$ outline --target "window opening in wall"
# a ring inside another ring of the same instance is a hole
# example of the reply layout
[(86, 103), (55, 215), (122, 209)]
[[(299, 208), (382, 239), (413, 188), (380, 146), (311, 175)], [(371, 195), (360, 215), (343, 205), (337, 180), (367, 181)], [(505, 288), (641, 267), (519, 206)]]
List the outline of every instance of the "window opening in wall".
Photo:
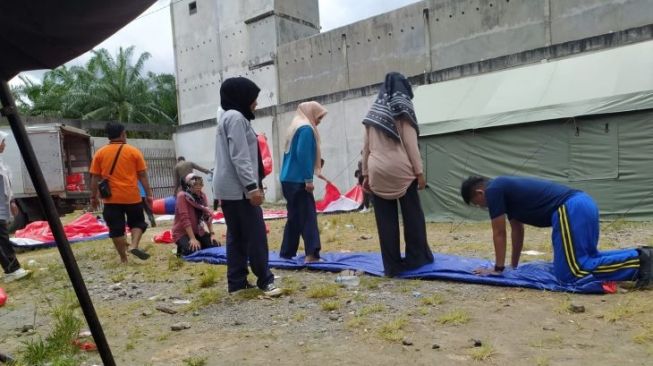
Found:
[(193, 14), (197, 13), (197, 6), (196, 1), (194, 1), (188, 4), (189, 11), (189, 15), (193, 15)]

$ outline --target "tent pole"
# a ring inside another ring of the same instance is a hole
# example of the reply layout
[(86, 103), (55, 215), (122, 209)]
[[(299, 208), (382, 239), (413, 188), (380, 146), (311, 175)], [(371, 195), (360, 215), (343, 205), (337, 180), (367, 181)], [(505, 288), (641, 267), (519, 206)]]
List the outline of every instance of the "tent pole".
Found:
[(21, 120), (12, 95), (6, 80), (0, 80), (0, 100), (3, 107), (2, 111), (9, 121), (10, 126), (40, 201), (44, 209), (46, 217), (75, 292), (88, 325), (95, 341), (104, 366), (115, 366), (115, 362), (87, 289), (65, 233), (53, 200), (49, 193), (46, 183), (24, 125)]

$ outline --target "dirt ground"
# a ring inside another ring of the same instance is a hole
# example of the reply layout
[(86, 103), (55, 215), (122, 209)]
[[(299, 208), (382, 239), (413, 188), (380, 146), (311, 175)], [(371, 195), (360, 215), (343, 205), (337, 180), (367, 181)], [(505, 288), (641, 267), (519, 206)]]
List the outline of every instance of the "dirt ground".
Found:
[[(256, 289), (228, 295), (226, 289), (226, 267), (182, 262), (172, 254), (173, 245), (153, 244), (152, 235), (170, 228), (171, 223), (164, 223), (144, 234), (143, 245), (153, 256), (144, 263), (134, 258), (129, 265), (121, 265), (109, 240), (73, 244), (73, 249), (118, 365), (458, 365), (477, 364), (502, 365), (650, 365), (653, 358), (653, 291), (634, 291), (629, 284), (623, 284), (615, 295), (581, 295), (440, 281), (400, 280), (361, 276), (360, 285), (350, 288), (338, 287), (335, 282), (336, 274), (322, 272), (273, 270), (285, 292), (281, 298), (266, 298)], [(10, 297), (8, 303), (0, 309), (0, 351), (20, 356), (27, 340), (46, 336), (51, 329), (53, 304), (70, 291), (70, 284), (57, 249), (24, 252), (18, 257), (23, 264), (30, 262), (35, 274), (28, 280), (2, 285)], [(323, 251), (379, 251), (373, 214), (350, 213), (319, 216)], [(428, 224), (428, 237), (433, 251), (493, 259), (489, 223), (458, 223)], [(653, 224), (616, 221), (602, 224), (601, 249), (622, 248), (651, 243)], [(535, 250), (545, 254), (523, 257), (523, 261), (550, 259), (549, 230), (527, 228), (525, 250)], [(278, 250), (285, 220), (270, 221), (269, 248)], [(101, 364), (98, 353), (90, 352), (82, 356), (82, 365)], [(570, 313), (569, 304), (585, 306), (585, 313)], [(171, 325), (185, 322), (189, 329), (172, 332)], [(161, 305), (178, 312), (170, 314), (155, 309)], [(34, 325), (34, 331), (22, 331), (25, 325)], [(218, 225), (223, 234), (226, 227)]]

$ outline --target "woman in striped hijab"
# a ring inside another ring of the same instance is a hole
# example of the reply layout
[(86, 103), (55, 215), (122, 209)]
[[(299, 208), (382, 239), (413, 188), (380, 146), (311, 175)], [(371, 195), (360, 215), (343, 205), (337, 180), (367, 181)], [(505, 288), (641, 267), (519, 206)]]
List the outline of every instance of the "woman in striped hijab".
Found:
[[(419, 130), (412, 102), (413, 94), (408, 80), (400, 73), (392, 72), (387, 74), (376, 99), (364, 120), (365, 132), (362, 164), (363, 188), (372, 193), (374, 209), (385, 275), (392, 277), (405, 270), (414, 269), (426, 264), (433, 262), (434, 258), (427, 242), (425, 220), (417, 190), (424, 189), (426, 184), (418, 143)], [(401, 256), (398, 204), (400, 205), (404, 224), (405, 258)]]

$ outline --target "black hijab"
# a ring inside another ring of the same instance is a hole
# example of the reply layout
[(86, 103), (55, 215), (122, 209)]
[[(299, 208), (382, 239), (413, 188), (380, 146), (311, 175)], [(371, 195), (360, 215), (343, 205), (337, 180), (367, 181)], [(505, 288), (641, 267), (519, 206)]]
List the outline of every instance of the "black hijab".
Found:
[(232, 109), (238, 111), (249, 120), (256, 119), (250, 107), (253, 102), (257, 99), (260, 89), (255, 83), (248, 79), (243, 77), (232, 77), (224, 80), (220, 88), (221, 108), (226, 111)]
[(417, 120), (412, 102), (413, 95), (412, 88), (405, 76), (397, 72), (390, 72), (386, 76), (383, 84), (376, 99), (362, 123), (379, 129), (391, 137), (399, 141), (400, 139), (398, 131), (394, 121), (403, 115), (408, 119), (419, 135), (419, 130)]

